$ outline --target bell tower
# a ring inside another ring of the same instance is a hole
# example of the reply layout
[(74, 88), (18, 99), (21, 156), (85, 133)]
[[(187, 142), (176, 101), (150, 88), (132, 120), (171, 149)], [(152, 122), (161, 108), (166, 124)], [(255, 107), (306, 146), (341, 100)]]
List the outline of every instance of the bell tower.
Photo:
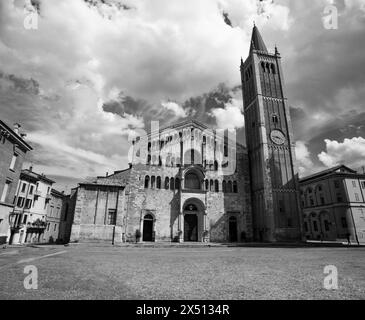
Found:
[(253, 231), (255, 240), (272, 242), (301, 240), (301, 218), (298, 189), (298, 176), (295, 164), (295, 149), (288, 103), (284, 90), (283, 74), (281, 66), (281, 57), (276, 47), (274, 53), (269, 53), (257, 27), (253, 27), (249, 56), (244, 63), (241, 58), (241, 75), (245, 122), (245, 132), (250, 164), (253, 222)]

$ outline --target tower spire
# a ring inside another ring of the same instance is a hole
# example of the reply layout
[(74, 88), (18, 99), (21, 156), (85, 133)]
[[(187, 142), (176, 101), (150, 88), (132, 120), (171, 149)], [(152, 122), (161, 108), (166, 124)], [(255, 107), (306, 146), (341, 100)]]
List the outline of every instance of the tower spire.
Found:
[(258, 29), (254, 23), (254, 28), (253, 26), (251, 41), (250, 52), (253, 50), (257, 50), (265, 52), (268, 52), (267, 48)]

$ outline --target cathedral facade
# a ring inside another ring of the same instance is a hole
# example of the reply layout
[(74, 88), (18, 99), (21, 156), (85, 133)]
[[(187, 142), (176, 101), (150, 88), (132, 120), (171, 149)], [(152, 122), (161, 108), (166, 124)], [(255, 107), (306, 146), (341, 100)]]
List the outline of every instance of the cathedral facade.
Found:
[(161, 129), (152, 126), (150, 133), (133, 138), (130, 154), (130, 167), (87, 183), (82, 183), (73, 191), (75, 201), (69, 241), (143, 241), (210, 242), (284, 241), (301, 239), (301, 224), (293, 138), (288, 105), (285, 97), (279, 52), (269, 53), (256, 27), (254, 27), (249, 57), (245, 62), (241, 61), (241, 71), (247, 147), (238, 143), (234, 132), (214, 130), (195, 120), (189, 120)]

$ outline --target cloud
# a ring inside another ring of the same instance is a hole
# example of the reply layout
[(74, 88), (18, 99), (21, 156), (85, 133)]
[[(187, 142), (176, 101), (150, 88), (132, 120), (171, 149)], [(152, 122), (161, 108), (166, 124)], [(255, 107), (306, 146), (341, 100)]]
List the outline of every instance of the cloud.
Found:
[(231, 99), (233, 100), (225, 104), (224, 108), (215, 108), (211, 110), (211, 114), (216, 120), (218, 129), (238, 129), (244, 127), (244, 117), (242, 111), (242, 100)]
[(313, 163), (311, 159), (311, 155), (305, 142), (301, 141), (296, 141), (295, 150), (297, 164), (299, 172), (299, 175), (302, 176), (309, 175), (313, 170)]
[(187, 116), (187, 114), (186, 112), (181, 106), (174, 102), (162, 102), (161, 104), (163, 108), (164, 108), (173, 112), (177, 117), (182, 118)]
[(346, 139), (342, 142), (334, 141), (327, 139), (325, 140), (326, 146), (326, 150), (317, 155), (320, 160), (325, 166), (330, 167), (341, 164), (348, 166), (355, 169), (358, 169), (365, 165), (365, 139), (361, 137), (354, 137), (351, 139)]

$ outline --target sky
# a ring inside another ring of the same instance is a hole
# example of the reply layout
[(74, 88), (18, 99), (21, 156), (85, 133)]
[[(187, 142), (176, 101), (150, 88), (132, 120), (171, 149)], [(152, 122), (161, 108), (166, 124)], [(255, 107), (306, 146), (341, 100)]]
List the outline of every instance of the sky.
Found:
[[(192, 117), (215, 128), (227, 128), (244, 131), (239, 65), (241, 57), (245, 60), (248, 54), (253, 22), (257, 25), (269, 50), (273, 51), (276, 44), (282, 58), (286, 94), (289, 102), (296, 145), (297, 162), (301, 177), (342, 163), (361, 172), (365, 161), (365, 0), (313, 0), (309, 2), (300, 0), (185, 0), (1, 0), (0, 5), (0, 118), (9, 124), (19, 122), (34, 150), (27, 156), (26, 167), (32, 164), (34, 171), (48, 175), (57, 181), (56, 188), (67, 191), (81, 180), (126, 168), (128, 164), (128, 133), (136, 129), (148, 130), (151, 121), (159, 121), (162, 126)], [(338, 25), (334, 30), (326, 27), (330, 21), (328, 8), (337, 9)]]

